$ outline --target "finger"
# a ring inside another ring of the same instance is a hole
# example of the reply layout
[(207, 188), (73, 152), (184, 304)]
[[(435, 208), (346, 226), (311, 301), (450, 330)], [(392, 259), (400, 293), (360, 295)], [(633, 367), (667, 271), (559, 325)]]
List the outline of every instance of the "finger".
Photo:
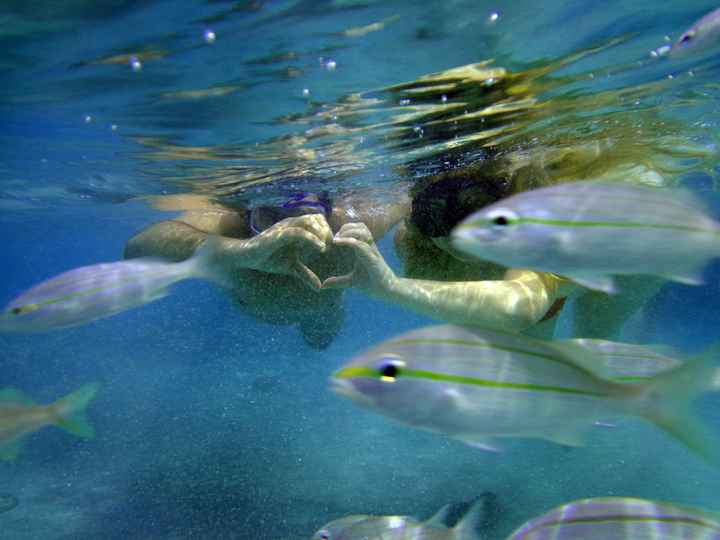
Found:
[(320, 290), (322, 286), (322, 283), (315, 273), (300, 261), (296, 259), (294, 266), (295, 275), (311, 288), (316, 291)]
[(334, 241), (335, 245), (351, 248), (355, 253), (356, 257), (366, 264), (369, 264), (376, 260), (377, 256), (375, 251), (371, 246), (366, 243), (353, 238), (339, 238)]
[(344, 275), (338, 276), (333, 276), (325, 279), (322, 284), (322, 289), (336, 289), (347, 288), (352, 286), (354, 281), (354, 269), (353, 272)]
[(326, 252), (327, 244), (315, 235), (302, 228), (294, 227), (283, 232), (282, 239), (284, 243), (297, 243), (302, 244), (297, 247), (307, 247), (320, 253)]
[(289, 225), (293, 227), (305, 229), (322, 241), (327, 243), (331, 242), (333, 234), (331, 229), (324, 215), (320, 214), (310, 214), (291, 219)]
[(372, 234), (364, 223), (350, 223), (344, 225), (334, 238), (353, 238), (369, 244), (374, 244), (374, 239)]

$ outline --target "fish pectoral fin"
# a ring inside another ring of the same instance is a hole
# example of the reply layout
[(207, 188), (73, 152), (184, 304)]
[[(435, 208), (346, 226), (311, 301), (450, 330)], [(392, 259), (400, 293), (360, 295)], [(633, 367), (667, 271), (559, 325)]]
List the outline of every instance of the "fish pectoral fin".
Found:
[(539, 435), (540, 438), (565, 446), (572, 447), (581, 447), (585, 445), (584, 438), (584, 429), (572, 424), (568, 427), (553, 433), (544, 433)]
[(678, 275), (671, 275), (665, 276), (669, 280), (678, 282), (686, 285), (697, 286), (701, 286), (705, 284), (705, 280), (703, 278), (701, 274), (689, 273), (688, 274)]
[(14, 461), (18, 456), (20, 452), (21, 448), (21, 443), (18, 441), (14, 441), (7, 444), (0, 446), (0, 460), (9, 461)]
[(572, 280), (581, 285), (590, 289), (597, 290), (610, 294), (613, 294), (617, 292), (617, 288), (612, 277), (608, 275), (601, 275), (568, 275)]
[(498, 453), (502, 453), (503, 449), (496, 445), (493, 440), (489, 438), (473, 437), (458, 437), (459, 440), (470, 446), (487, 452)]

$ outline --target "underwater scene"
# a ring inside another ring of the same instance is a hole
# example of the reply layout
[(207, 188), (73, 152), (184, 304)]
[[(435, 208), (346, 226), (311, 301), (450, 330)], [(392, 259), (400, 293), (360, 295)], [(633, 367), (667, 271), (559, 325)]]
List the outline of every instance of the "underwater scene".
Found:
[(0, 310), (0, 539), (505, 540), (720, 540), (720, 6), (709, 2), (589, 1), (375, 0), (41, 0), (0, 5)]

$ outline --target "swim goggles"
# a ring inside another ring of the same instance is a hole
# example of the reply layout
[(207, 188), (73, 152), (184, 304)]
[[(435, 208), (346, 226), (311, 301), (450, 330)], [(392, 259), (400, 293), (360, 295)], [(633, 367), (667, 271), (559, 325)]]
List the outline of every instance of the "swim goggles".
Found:
[(249, 226), (253, 234), (257, 235), (280, 221), (287, 218), (313, 214), (324, 214), (327, 218), (331, 213), (331, 208), (328, 200), (319, 198), (316, 194), (302, 192), (294, 195), (290, 199), (280, 206), (259, 206), (252, 209), (249, 214)]

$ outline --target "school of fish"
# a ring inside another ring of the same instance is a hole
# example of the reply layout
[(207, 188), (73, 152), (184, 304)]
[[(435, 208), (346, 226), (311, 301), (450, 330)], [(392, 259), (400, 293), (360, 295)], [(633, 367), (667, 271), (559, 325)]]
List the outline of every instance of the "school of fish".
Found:
[[(537, 438), (568, 446), (582, 446), (590, 430), (631, 415), (648, 421), (713, 465), (720, 465), (720, 439), (691, 409), (692, 402), (706, 393), (720, 391), (720, 352), (713, 349), (691, 360), (665, 348), (581, 338), (551, 341), (496, 330), (441, 324), (414, 330), (387, 340), (357, 355), (331, 376), (331, 390), (361, 406), (399, 422), (459, 440), (488, 451), (500, 452), (503, 438)], [(510, 268), (525, 268), (562, 275), (585, 287), (611, 294), (619, 293), (614, 275), (647, 274), (690, 285), (701, 285), (706, 264), (720, 255), (720, 226), (697, 196), (680, 188), (654, 187), (604, 179), (564, 183), (523, 192), (477, 210), (451, 231), (452, 246), (465, 254)], [(193, 277), (224, 283), (212, 262), (219, 240), (211, 236), (187, 261), (171, 262), (155, 259), (140, 259), (88, 266), (70, 270), (31, 288), (12, 300), (0, 315), (0, 332), (39, 332), (85, 324), (161, 299), (173, 283)], [(627, 497), (603, 497), (570, 502), (533, 519), (516, 529), (507, 540), (720, 540), (720, 514), (668, 503)], [(100, 387), (93, 382), (50, 404), (38, 405), (14, 387), (0, 390), (0, 459), (15, 460), (25, 437), (50, 425), (87, 439), (95, 436), (85, 412)], [(411, 516), (350, 515), (328, 522), (313, 535), (311, 540), (480, 540), (478, 529), (483, 517), (483, 506), (479, 501), (453, 526), (447, 526), (449, 506), (423, 522)], [(720, 42), (720, 7), (698, 20), (668, 49), (670, 60), (707, 50)], [(345, 32), (355, 37), (383, 28), (393, 17)], [(18, 503), (12, 496), (7, 496), (6, 511)]]

